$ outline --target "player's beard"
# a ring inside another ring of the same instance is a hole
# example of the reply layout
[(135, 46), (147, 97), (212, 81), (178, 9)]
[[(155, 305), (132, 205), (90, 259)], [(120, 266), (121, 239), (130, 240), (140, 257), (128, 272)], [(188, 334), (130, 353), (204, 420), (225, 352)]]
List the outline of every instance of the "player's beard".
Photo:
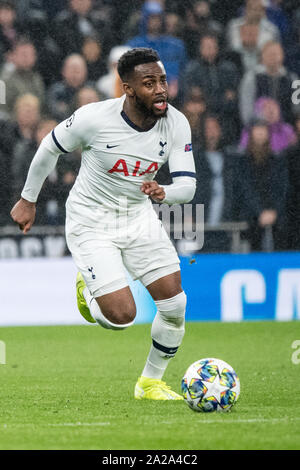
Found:
[(142, 99), (140, 99), (136, 94), (135, 99), (136, 108), (145, 116), (146, 119), (149, 118), (157, 120), (167, 116), (168, 106), (166, 108), (163, 114), (156, 114), (151, 107), (150, 110), (145, 104)]

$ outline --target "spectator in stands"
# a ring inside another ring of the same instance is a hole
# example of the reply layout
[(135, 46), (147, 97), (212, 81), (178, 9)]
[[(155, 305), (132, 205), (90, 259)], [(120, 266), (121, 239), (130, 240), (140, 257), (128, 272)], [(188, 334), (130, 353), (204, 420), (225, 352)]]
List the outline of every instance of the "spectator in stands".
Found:
[(16, 123), (18, 127), (19, 134), (23, 139), (28, 140), (32, 139), (34, 133), (36, 129), (38, 123), (40, 119), (41, 111), (41, 106), (39, 98), (36, 96), (28, 93), (21, 96), (17, 98), (14, 109), (15, 113), (15, 117)]
[(227, 30), (228, 47), (236, 50), (242, 47), (241, 32), (241, 27), (244, 25), (257, 25), (257, 30), (256, 34), (257, 38), (256, 43), (259, 48), (266, 42), (270, 40), (279, 40), (280, 36), (278, 28), (266, 18), (266, 11), (263, 0), (246, 0), (245, 11), (242, 17), (233, 19), (228, 23)]
[(18, 16), (21, 20), (26, 32), (26, 36), (30, 39), (36, 48), (37, 56), (36, 70), (40, 73), (46, 86), (47, 87), (59, 79), (59, 71), (63, 58), (60, 49), (54, 40), (51, 35), (53, 22), (48, 21), (47, 13), (44, 8), (45, 0), (18, 0), (17, 4), (18, 12)]
[(19, 0), (15, 2), (19, 19), (20, 19), (25, 26), (29, 36), (34, 43), (37, 44), (37, 41), (44, 39), (45, 32), (47, 32), (49, 24), (47, 21), (47, 15), (43, 5), (43, 0)]
[(291, 26), (290, 21), (286, 13), (283, 8), (284, 3), (283, 0), (267, 0), (267, 7), (266, 11), (267, 17), (273, 24), (275, 24), (280, 32), (282, 42), (287, 43), (291, 40)]
[(212, 18), (211, 7), (209, 1), (205, 0), (198, 0), (189, 8), (186, 9), (185, 16), (185, 27), (183, 36), (188, 54), (190, 58), (195, 59), (198, 54), (198, 50), (197, 50), (199, 42), (202, 36), (208, 33), (212, 33), (221, 38), (223, 34), (223, 25)]
[(167, 12), (165, 15), (164, 21), (165, 29), (165, 33), (167, 36), (171, 36), (183, 39), (183, 28), (184, 24), (182, 20), (179, 15), (174, 12)]
[(87, 87), (83, 87), (76, 93), (75, 98), (75, 103), (74, 110), (78, 108), (87, 104), (97, 102), (102, 100), (102, 98), (98, 91), (92, 87), (86, 86)]
[[(197, 180), (196, 192), (192, 204), (204, 204), (204, 212), (205, 222), (209, 225), (216, 226), (225, 221), (232, 220), (233, 216), (232, 210), (233, 194), (232, 195), (233, 187), (234, 165), (236, 159), (231, 150), (224, 146), (223, 142), (221, 126), (217, 116), (207, 114), (204, 123), (204, 144), (202, 150), (194, 152)], [(229, 240), (226, 234), (222, 232), (207, 232), (205, 239), (204, 251), (226, 251), (229, 247)]]
[(41, 105), (43, 108), (45, 101), (45, 87), (42, 79), (39, 73), (35, 71), (36, 59), (36, 50), (32, 42), (25, 38), (21, 38), (17, 42), (13, 52), (13, 61), (15, 69), (6, 80), (6, 105), (9, 112), (12, 112), (17, 98), (26, 93), (30, 93), (38, 97)]
[(79, 171), (81, 163), (81, 150), (76, 150), (68, 155), (67, 158), (63, 158), (59, 159), (57, 167), (57, 177), (56, 181), (57, 189), (53, 194), (53, 200), (57, 203), (52, 207), (57, 207), (57, 211), (55, 213), (55, 219), (49, 222), (54, 223), (60, 225), (65, 225), (65, 204), (70, 191), (75, 181)]
[[(51, 0), (51, 2), (48, 1), (50, 0), (38, 0), (39, 3), (40, 1), (42, 5), (42, 9), (46, 12), (48, 17), (50, 21), (55, 18), (60, 11), (66, 8), (66, 3), (67, 5), (68, 0)], [(25, 2), (25, 3), (29, 1), (29, 2), (34, 1), (32, 2), (36, 3), (36, 0), (21, 0), (20, 3)]]
[(193, 150), (197, 152), (203, 145), (204, 133), (204, 121), (207, 110), (207, 105), (203, 93), (201, 89), (197, 87), (191, 87), (190, 91), (185, 101), (181, 110), (188, 120), (191, 127), (192, 134)]
[(244, 70), (246, 72), (255, 68), (259, 63), (261, 51), (264, 44), (273, 39), (274, 35), (269, 31), (260, 30), (258, 24), (245, 22), (246, 23), (241, 24), (238, 31), (229, 42), (229, 48), (240, 55), (240, 59)]
[(4, 51), (6, 54), (6, 61), (1, 71), (2, 80), (6, 80), (14, 69), (13, 59), (11, 51), (13, 50), (20, 36), (26, 36), (35, 46), (37, 56), (36, 69), (40, 74), (46, 86), (58, 79), (57, 74), (58, 66), (61, 62), (60, 52), (57, 45), (50, 36), (49, 31), (52, 28), (47, 20), (47, 16), (43, 9), (43, 0), (0, 0), (0, 61)]
[(53, 18), (61, 9), (65, 7), (67, 0), (51, 0), (51, 2), (48, 0), (17, 0), (17, 4), (18, 14), (20, 18), (26, 18), (32, 14), (37, 15), (39, 14), (42, 15), (45, 13)]
[(81, 51), (82, 55), (86, 61), (87, 67), (88, 80), (91, 82), (96, 82), (101, 77), (106, 74), (107, 70), (106, 63), (102, 56), (102, 46), (100, 40), (95, 36), (89, 36), (84, 39), (82, 49)]
[(240, 110), (243, 121), (247, 125), (253, 116), (254, 109), (254, 105), (257, 99), (261, 97), (270, 97), (277, 101), (280, 105), (280, 110), (284, 121), (289, 122), (293, 122), (292, 85), (293, 81), (297, 78), (295, 74), (286, 69), (283, 65), (284, 59), (284, 52), (280, 43), (271, 41), (263, 46), (262, 54), (261, 65), (257, 66), (255, 70), (247, 72), (242, 80), (240, 90)]
[(111, 21), (102, 19), (97, 8), (94, 7), (94, 0), (69, 0), (68, 8), (60, 12), (56, 17), (54, 26), (53, 37), (61, 49), (63, 58), (72, 53), (78, 53), (81, 51), (85, 37), (99, 35), (101, 40), (103, 55), (105, 58), (114, 42), (110, 25)]
[(126, 8), (126, 11), (128, 11), (128, 14), (126, 18), (120, 15), (116, 15), (116, 19), (115, 23), (119, 25), (119, 32), (120, 30), (119, 39), (119, 44), (124, 42), (126, 43), (129, 39), (139, 35), (140, 30), (140, 26), (142, 15), (142, 6), (145, 0), (138, 0), (134, 2), (130, 0), (122, 0), (122, 7)]
[(210, 0), (212, 13), (213, 17), (222, 24), (225, 25), (227, 24), (234, 18), (238, 15), (238, 10), (241, 6), (241, 4), (245, 4), (247, 0), (232, 0), (212, 1)]
[(297, 115), (296, 113), (294, 124), (294, 128), (296, 133), (297, 138), (297, 142), (298, 140), (300, 143), (300, 113), (299, 111)]
[(286, 13), (290, 16), (298, 9), (299, 9), (299, 0), (281, 0), (283, 10)]
[[(0, 198), (1, 202), (0, 207), (0, 226), (3, 226), (10, 222), (9, 217), (10, 208), (12, 205), (11, 179), (11, 166), (10, 155), (2, 148), (0, 148)], [(0, 128), (2, 128), (1, 122), (0, 124)]]
[(39, 120), (39, 115), (35, 112), (36, 116), (32, 122), (28, 122), (30, 118), (28, 114), (26, 117), (26, 112), (23, 108), (22, 102), (19, 113), (24, 114), (24, 117), (19, 117), (19, 126), (21, 125), (20, 120), (28, 120), (24, 123), (30, 126), (30, 133), (27, 138), (21, 139), (16, 143), (12, 154), (13, 198), (14, 202), (18, 200), (25, 182), (26, 177), (31, 162), (35, 154), (42, 139), (54, 128), (57, 123), (53, 120)]
[(295, 14), (293, 20), (293, 41), (285, 51), (286, 51), (286, 62), (287, 68), (294, 72), (300, 78), (300, 8)]
[(295, 146), (288, 149), (286, 156), (288, 164), (289, 178), (289, 187), (287, 209), (287, 217), (288, 221), (287, 226), (287, 233), (288, 239), (287, 248), (294, 250), (300, 250), (300, 157), (300, 115), (298, 115), (296, 119), (295, 126), (298, 136), (298, 141)]
[(142, 16), (140, 28), (140, 35), (137, 36), (128, 41), (128, 45), (133, 48), (138, 47), (149, 47), (154, 49), (158, 52), (166, 70), (169, 86), (169, 99), (172, 100), (176, 98), (178, 94), (178, 85), (179, 77), (185, 66), (186, 62), (186, 53), (184, 43), (179, 39), (165, 34), (164, 25), (164, 11), (160, 4), (156, 1), (146, 1), (142, 10)]
[[(273, 153), (279, 153), (285, 150), (292, 145), (296, 144), (297, 136), (292, 125), (283, 122), (280, 113), (280, 107), (278, 103), (271, 98), (262, 97), (257, 100), (255, 104), (255, 112), (254, 110), (255, 117), (263, 120), (268, 124), (270, 136), (270, 146)], [(247, 128), (245, 128), (242, 133), (240, 147), (243, 151), (248, 146), (249, 136), (249, 132)]]
[(184, 72), (181, 87), (185, 97), (193, 86), (201, 89), (205, 97), (209, 111), (219, 115), (224, 124), (223, 130), (228, 144), (239, 139), (240, 128), (238, 106), (238, 96), (237, 91), (240, 77), (237, 69), (235, 65), (228, 61), (224, 60), (220, 57), (218, 41), (215, 35), (207, 34), (201, 38), (199, 46), (199, 54), (197, 59), (189, 62)]
[(128, 51), (129, 47), (127, 46), (116, 46), (111, 49), (108, 60), (108, 73), (99, 79), (96, 85), (96, 87), (101, 94), (106, 98), (112, 98), (117, 97), (122, 95), (120, 78), (117, 71), (117, 65), (118, 61), (122, 54)]
[(63, 120), (69, 116), (73, 112), (74, 102), (74, 96), (77, 91), (87, 84), (87, 67), (84, 58), (78, 54), (72, 54), (66, 58), (63, 65), (62, 74), (63, 80), (52, 85), (48, 92), (48, 108), (52, 117), (59, 121)]
[(18, 36), (22, 30), (20, 24), (17, 20), (16, 9), (14, 2), (11, 0), (1, 0), (0, 3), (0, 58), (3, 59), (3, 54), (10, 50), (14, 48), (17, 41)]
[[(288, 2), (288, 0), (282, 1), (284, 0), (262, 0), (262, 4), (265, 9), (266, 18), (272, 23), (276, 26), (280, 34), (280, 38), (283, 43), (288, 43), (290, 40), (291, 25), (290, 24), (289, 16), (283, 8)], [(243, 6), (239, 11), (243, 14), (245, 10)]]
[(237, 161), (234, 192), (235, 204), (239, 209), (240, 216), (241, 220), (246, 220), (249, 224), (248, 239), (252, 249), (256, 251), (265, 250), (270, 251), (274, 249), (283, 249), (286, 245), (286, 237), (284, 232), (286, 225), (286, 207), (288, 184), (288, 176), (286, 160), (281, 156), (273, 154), (270, 147), (270, 138), (268, 125), (262, 121), (257, 121), (251, 126), (249, 137), (249, 143), (245, 153), (240, 156)]
[[(1, 200), (1, 211), (3, 220), (8, 221), (9, 205), (12, 205), (12, 199), (14, 195), (13, 190), (14, 185), (13, 180), (13, 157), (16, 147), (22, 142), (26, 142), (31, 139), (35, 131), (40, 115), (40, 104), (38, 98), (29, 94), (18, 97), (15, 106), (15, 110), (14, 119), (9, 120), (5, 119), (0, 121), (0, 131), (1, 165), (0, 176), (1, 188), (0, 193), (3, 197)], [(26, 159), (26, 155), (24, 153), (21, 158)]]

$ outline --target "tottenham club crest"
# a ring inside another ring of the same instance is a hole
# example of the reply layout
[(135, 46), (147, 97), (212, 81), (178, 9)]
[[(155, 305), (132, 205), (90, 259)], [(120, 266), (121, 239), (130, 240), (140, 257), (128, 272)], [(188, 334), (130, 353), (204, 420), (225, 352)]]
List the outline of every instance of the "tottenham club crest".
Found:
[(93, 271), (93, 269), (95, 268), (92, 267), (88, 268), (88, 271), (91, 273), (92, 279), (96, 279), (96, 276)]
[(164, 148), (167, 143), (168, 142), (162, 143), (164, 142), (160, 141), (159, 144), (161, 147), (161, 149), (159, 153), (159, 156), (163, 156), (165, 152)]
[(75, 113), (74, 113), (70, 116), (71, 117), (67, 119), (66, 123), (66, 127), (68, 128), (72, 126), (75, 116)]

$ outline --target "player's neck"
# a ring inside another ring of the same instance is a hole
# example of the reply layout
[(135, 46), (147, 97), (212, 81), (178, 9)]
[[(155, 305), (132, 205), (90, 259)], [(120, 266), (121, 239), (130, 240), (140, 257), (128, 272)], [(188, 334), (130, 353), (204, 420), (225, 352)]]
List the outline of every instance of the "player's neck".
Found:
[(125, 100), (123, 108), (123, 110), (132, 123), (133, 123), (138, 127), (146, 131), (147, 130), (151, 129), (153, 127), (157, 120), (155, 117), (151, 116), (146, 116), (142, 111), (131, 105), (131, 103), (126, 100)]

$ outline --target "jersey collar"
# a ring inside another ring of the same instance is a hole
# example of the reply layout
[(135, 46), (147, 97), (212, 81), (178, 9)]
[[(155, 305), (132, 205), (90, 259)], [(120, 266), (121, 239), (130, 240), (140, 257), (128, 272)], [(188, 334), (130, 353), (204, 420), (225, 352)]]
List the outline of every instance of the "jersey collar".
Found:
[(147, 130), (143, 129), (135, 124), (136, 123), (133, 123), (124, 111), (123, 109), (121, 112), (121, 115), (124, 120), (128, 125), (134, 129), (139, 132), (147, 132), (153, 128), (156, 125), (157, 121), (154, 122), (152, 126), (148, 129)]

